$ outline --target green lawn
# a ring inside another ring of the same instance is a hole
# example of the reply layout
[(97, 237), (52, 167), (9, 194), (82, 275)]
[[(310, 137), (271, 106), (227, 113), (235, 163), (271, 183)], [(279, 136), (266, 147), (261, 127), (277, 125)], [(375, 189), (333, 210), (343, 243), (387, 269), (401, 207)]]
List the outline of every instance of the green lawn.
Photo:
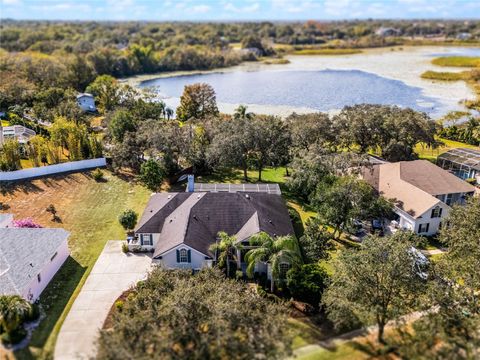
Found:
[(292, 345), (295, 355), (295, 359), (310, 360), (323, 359), (327, 360), (336, 359), (340, 360), (363, 359), (369, 357), (365, 353), (355, 348), (354, 344), (351, 342), (343, 342), (333, 346), (325, 347), (319, 345), (326, 336), (319, 328), (308, 323), (292, 318), (288, 318), (288, 324), (294, 337)]
[(432, 64), (439, 66), (458, 67), (475, 67), (480, 66), (480, 57), (460, 56), (452, 56), (450, 57), (442, 57), (436, 58), (432, 60)]
[(418, 154), (419, 158), (432, 161), (435, 161), (440, 154), (445, 152), (453, 148), (471, 148), (475, 149), (480, 150), (480, 147), (451, 140), (446, 139), (442, 138), (438, 138), (437, 140), (441, 141), (445, 144), (437, 149), (432, 149), (425, 147), (420, 144), (418, 144), (415, 150)]
[[(28, 182), (25, 193), (25, 185), (11, 194), (8, 201), (15, 216), (23, 216), (29, 214), (46, 226), (61, 226), (70, 231), (69, 245), (71, 252), (71, 256), (41, 296), (40, 302), (46, 313), (46, 317), (34, 333), (29, 347), (16, 354), (18, 359), (43, 358), (52, 358), (56, 339), (61, 326), (69, 310), (90, 272), (105, 244), (108, 240), (125, 238), (125, 233), (117, 221), (118, 214), (125, 209), (131, 208), (141, 214), (151, 193), (146, 189), (115, 176), (106, 170), (106, 182), (96, 182), (87, 174), (74, 174), (62, 177), (58, 180), (52, 178)], [(44, 218), (44, 210), (48, 203), (54, 203), (62, 220), (60, 225), (48, 224), (49, 219)], [(30, 196), (35, 196), (35, 201), (25, 203), (25, 197), (31, 190)]]

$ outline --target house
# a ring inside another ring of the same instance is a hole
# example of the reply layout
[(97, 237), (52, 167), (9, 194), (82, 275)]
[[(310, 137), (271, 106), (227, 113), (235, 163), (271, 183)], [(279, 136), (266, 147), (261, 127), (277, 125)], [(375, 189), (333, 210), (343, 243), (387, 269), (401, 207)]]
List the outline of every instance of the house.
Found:
[(415, 161), (405, 161), (375, 165), (370, 168), (363, 168), (362, 177), (377, 190), (379, 194), (394, 201), (394, 210), (397, 216), (397, 222), (400, 228), (413, 231), (418, 234), (428, 236), (436, 234), (441, 227), (453, 204), (463, 204), (466, 197), (474, 194), (475, 188), (446, 171), (426, 160), (417, 160)]
[(439, 155), (437, 159), (437, 165), (444, 169), (449, 171), (461, 179), (475, 179), (480, 185), (480, 150), (465, 148), (455, 148)]
[(77, 102), (77, 103), (82, 110), (82, 111), (87, 112), (96, 112), (95, 100), (93, 95), (88, 93), (81, 93), (76, 96)]
[(32, 137), (36, 135), (36, 132), (24, 126), (18, 125), (13, 125), (11, 126), (6, 126), (2, 128), (2, 133), (3, 139), (0, 143), (2, 143), (8, 139), (12, 139), (17, 141), (21, 144), (26, 144)]
[(389, 27), (379, 27), (375, 32), (375, 33), (377, 36), (386, 37), (395, 36), (399, 36), (401, 32), (397, 29)]
[(19, 295), (31, 302), (36, 301), (42, 292), (69, 256), (68, 239), (69, 233), (63, 229), (43, 228), (22, 228), (6, 227), (0, 229), (0, 295)]
[[(272, 236), (280, 236), (294, 234), (288, 211), (280, 194), (279, 187), (271, 184), (262, 186), (250, 184), (241, 185), (209, 184), (203, 187), (199, 184), (190, 183), (189, 192), (167, 193), (153, 193), (135, 230), (135, 238), (129, 242), (129, 248), (152, 251), (155, 259), (167, 268), (186, 268), (195, 270), (211, 266), (216, 256), (210, 250), (210, 246), (218, 241), (217, 234), (221, 231), (236, 236), (237, 240), (247, 247), (237, 254), (239, 259), (238, 268), (245, 268), (243, 256), (248, 249), (250, 236), (264, 231)], [(259, 272), (267, 272), (265, 264), (258, 264), (257, 268)]]

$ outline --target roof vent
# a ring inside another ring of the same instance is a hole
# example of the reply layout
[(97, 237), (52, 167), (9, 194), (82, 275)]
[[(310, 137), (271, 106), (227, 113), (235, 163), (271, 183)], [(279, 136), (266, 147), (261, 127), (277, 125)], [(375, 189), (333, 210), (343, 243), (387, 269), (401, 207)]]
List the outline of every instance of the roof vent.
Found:
[(170, 199), (171, 199), (171, 195), (168, 195), (167, 198)]
[(201, 195), (199, 193), (197, 196), (197, 199), (200, 199)]
[(196, 215), (193, 215), (193, 217), (195, 220), (199, 220), (198, 219)]
[(272, 224), (272, 220), (270, 219), (267, 221), (271, 224)]
[(244, 196), (248, 199), (250, 199), (250, 195), (248, 194), (247, 194)]

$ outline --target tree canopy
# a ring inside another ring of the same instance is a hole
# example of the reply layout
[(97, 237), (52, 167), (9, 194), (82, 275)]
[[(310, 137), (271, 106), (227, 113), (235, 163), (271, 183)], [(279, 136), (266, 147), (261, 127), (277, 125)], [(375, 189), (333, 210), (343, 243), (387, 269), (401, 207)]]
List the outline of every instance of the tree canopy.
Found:
[(156, 267), (145, 281), (139, 283), (125, 301), (121, 311), (117, 311), (113, 316), (111, 329), (101, 329), (97, 359), (141, 358), (154, 357), (158, 359), (250, 359), (254, 358), (281, 359), (290, 353), (290, 342), (283, 306), (275, 304), (249, 290), (245, 284), (227, 278), (216, 269), (205, 269), (194, 275), (187, 271), (166, 271)]

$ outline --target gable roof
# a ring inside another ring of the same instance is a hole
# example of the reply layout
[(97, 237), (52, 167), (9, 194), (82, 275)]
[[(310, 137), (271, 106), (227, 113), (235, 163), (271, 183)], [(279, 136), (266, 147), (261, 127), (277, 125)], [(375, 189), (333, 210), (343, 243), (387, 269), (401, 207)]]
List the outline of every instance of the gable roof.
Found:
[(400, 167), (400, 178), (404, 181), (432, 195), (439, 195), (453, 193), (463, 193), (474, 192), (475, 188), (471, 185), (445, 170), (426, 160), (417, 160), (415, 161), (403, 161), (398, 163)]
[(192, 193), (160, 193), (152, 195), (136, 230), (137, 233), (161, 233), (156, 245), (154, 258), (181, 244), (185, 244), (207, 256), (212, 256), (209, 250), (210, 245), (216, 242), (218, 232), (224, 231), (231, 235), (236, 235), (239, 241), (245, 240), (254, 234), (264, 231), (273, 236), (289, 235), (294, 233), (287, 209), (280, 195), (255, 192), (196, 192)]
[(428, 210), (442, 202), (434, 196), (451, 193), (457, 193), (474, 192), (474, 187), (456, 177), (448, 172), (425, 160), (419, 160), (415, 161), (406, 161), (376, 165), (371, 168), (363, 168), (363, 178), (369, 183), (384, 197), (395, 200), (395, 206), (407, 213), (414, 218), (417, 218)]
[(0, 228), (0, 294), (14, 294), (23, 295), (30, 283), (51, 259), (61, 244), (68, 239), (69, 233), (63, 229), (29, 228)]

